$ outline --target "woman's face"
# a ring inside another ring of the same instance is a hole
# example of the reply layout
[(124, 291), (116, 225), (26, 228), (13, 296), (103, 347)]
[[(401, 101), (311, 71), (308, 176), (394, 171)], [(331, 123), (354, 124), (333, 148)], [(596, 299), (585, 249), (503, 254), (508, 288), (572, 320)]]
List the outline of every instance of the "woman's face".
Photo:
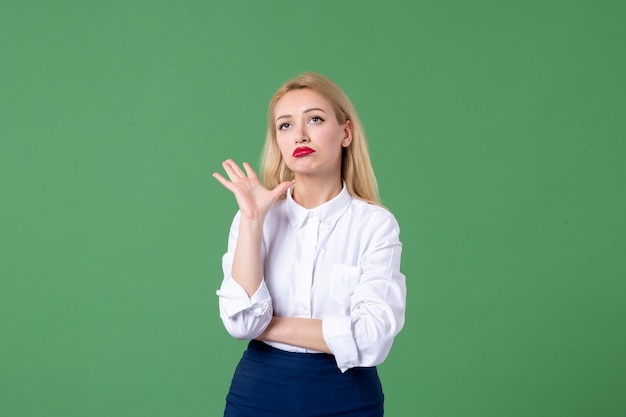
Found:
[(342, 148), (348, 146), (352, 139), (352, 126), (350, 120), (343, 124), (338, 122), (331, 103), (326, 99), (310, 89), (289, 90), (277, 103), (274, 110), (274, 121), (277, 143), (286, 164), (296, 175), (309, 175), (335, 177), (341, 175), (341, 168)]

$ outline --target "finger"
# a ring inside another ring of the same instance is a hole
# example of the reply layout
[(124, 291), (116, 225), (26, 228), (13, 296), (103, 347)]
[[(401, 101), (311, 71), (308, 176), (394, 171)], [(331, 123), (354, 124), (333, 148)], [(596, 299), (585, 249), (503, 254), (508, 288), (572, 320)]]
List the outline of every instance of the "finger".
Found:
[(234, 175), (241, 178), (246, 176), (245, 175), (237, 163), (231, 159), (227, 159), (229, 160), (224, 161), (225, 166), (224, 167), (228, 166)]
[(237, 176), (235, 172), (232, 168), (228, 160), (226, 160), (222, 162), (222, 166), (230, 179), (231, 180), (233, 180), (238, 177)]
[(257, 174), (255, 172), (250, 165), (246, 162), (244, 162), (243, 165), (246, 171), (247, 176), (251, 179), (258, 180)]
[(292, 181), (288, 181), (280, 184), (274, 188), (271, 192), (271, 194), (273, 201), (277, 200), (282, 194), (286, 192), (293, 183)]
[(231, 191), (233, 191), (233, 186), (232, 182), (231, 182), (226, 179), (220, 174), (216, 172), (215, 172), (211, 175), (216, 179), (226, 188)]
[(234, 181), (240, 178), (233, 166), (234, 162), (231, 160), (226, 160), (222, 162), (222, 166), (227, 174), (231, 181)]

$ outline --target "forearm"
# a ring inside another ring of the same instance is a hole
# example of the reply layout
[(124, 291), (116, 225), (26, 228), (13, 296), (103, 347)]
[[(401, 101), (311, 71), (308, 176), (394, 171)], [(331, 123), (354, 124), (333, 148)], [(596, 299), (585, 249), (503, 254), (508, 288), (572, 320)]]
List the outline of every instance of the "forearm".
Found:
[(250, 297), (256, 292), (260, 285), (262, 278), (261, 255), (261, 247), (263, 228), (263, 220), (251, 219), (242, 218), (240, 222), (239, 235), (236, 246), (233, 261), (231, 274), (233, 278), (246, 292)]
[(271, 322), (267, 329), (256, 339), (260, 340), (278, 342), (315, 350), (327, 353), (331, 353), (324, 339), (322, 329), (322, 320), (305, 318), (273, 317)]

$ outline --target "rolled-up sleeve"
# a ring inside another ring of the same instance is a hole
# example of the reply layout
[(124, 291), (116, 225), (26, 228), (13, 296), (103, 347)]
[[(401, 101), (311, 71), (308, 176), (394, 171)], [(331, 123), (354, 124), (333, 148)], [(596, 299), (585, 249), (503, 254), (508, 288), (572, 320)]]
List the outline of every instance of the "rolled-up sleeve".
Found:
[(402, 247), (399, 237), (399, 226), (390, 212), (382, 218), (379, 218), (363, 238), (365, 248), (361, 258), (361, 277), (350, 299), (349, 315), (336, 315), (324, 317), (322, 325), (324, 338), (331, 351), (335, 356), (338, 368), (343, 372), (352, 367), (374, 366), (383, 362), (390, 351), (395, 337), (403, 327), (405, 318), (406, 292), (406, 278), (400, 271), (400, 263)]
[(256, 292), (251, 296), (235, 281), (231, 274), (234, 252), (238, 235), (240, 215), (238, 211), (233, 221), (229, 235), (228, 250), (222, 260), (222, 266), (225, 275), (220, 288), (216, 293), (219, 298), (220, 317), (227, 331), (234, 337), (240, 339), (253, 339), (262, 333), (269, 324), (273, 314), (271, 297), (264, 279)]

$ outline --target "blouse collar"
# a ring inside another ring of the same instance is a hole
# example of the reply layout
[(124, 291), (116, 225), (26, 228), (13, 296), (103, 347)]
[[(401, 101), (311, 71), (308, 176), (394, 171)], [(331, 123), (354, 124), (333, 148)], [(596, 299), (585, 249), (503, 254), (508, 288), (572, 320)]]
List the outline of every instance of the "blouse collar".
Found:
[(351, 202), (352, 197), (348, 191), (345, 182), (343, 182), (342, 189), (340, 193), (327, 202), (319, 206), (312, 209), (307, 209), (298, 204), (293, 198), (292, 194), (293, 190), (293, 186), (289, 188), (286, 198), (286, 207), (289, 220), (295, 230), (297, 230), (306, 224), (307, 220), (313, 217), (317, 218), (321, 223), (328, 227), (334, 226), (337, 221), (346, 210)]

